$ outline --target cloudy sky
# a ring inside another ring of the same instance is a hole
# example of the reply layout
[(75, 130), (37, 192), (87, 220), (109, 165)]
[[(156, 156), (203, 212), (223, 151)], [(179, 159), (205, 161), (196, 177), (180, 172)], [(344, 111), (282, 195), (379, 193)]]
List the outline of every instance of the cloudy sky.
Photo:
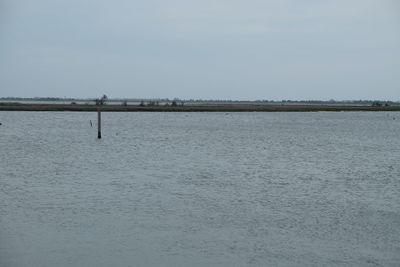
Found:
[(97, 97), (105, 93), (110, 97), (164, 98), (241, 99), (367, 99), (400, 100), (400, 1), (396, 0), (170, 0), (108, 0), (0, 0), (0, 97), (14, 96), (23, 97), (45, 96), (56, 97)]

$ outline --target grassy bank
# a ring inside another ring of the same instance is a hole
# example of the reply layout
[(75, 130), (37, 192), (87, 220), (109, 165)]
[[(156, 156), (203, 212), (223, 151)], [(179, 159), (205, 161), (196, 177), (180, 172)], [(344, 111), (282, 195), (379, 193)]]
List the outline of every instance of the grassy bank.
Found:
[[(149, 106), (129, 105), (125, 106), (119, 105), (107, 105), (101, 106), (101, 111), (116, 112), (189, 112), (262, 112), (302, 112), (325, 111), (400, 111), (400, 106), (375, 107), (369, 106), (330, 105), (284, 105), (278, 104), (274, 105), (240, 104), (225, 104), (221, 105), (198, 105), (176, 106)], [(96, 111), (97, 107), (95, 105), (83, 104), (32, 104), (10, 103), (0, 103), (0, 111), (78, 111)]]

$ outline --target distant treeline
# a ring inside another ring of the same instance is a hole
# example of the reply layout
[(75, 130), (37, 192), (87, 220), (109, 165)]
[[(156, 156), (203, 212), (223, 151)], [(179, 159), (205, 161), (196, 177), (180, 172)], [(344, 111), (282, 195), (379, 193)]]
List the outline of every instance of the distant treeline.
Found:
[[(144, 102), (167, 103), (175, 101), (176, 102), (193, 103), (202, 104), (200, 103), (213, 104), (221, 104), (225, 103), (238, 104), (244, 103), (243, 104), (249, 103), (255, 104), (260, 103), (283, 104), (311, 104), (316, 105), (323, 104), (327, 104), (354, 105), (372, 105), (377, 103), (390, 105), (400, 105), (400, 101), (378, 100), (333, 100), (333, 99), (325, 101), (325, 100), (280, 100), (248, 100), (210, 99), (185, 99), (175, 98), (171, 99), (167, 98), (150, 98), (146, 99), (140, 98), (110, 98), (106, 101), (110, 103), (115, 102), (137, 102), (139, 103)], [(69, 101), (95, 101), (95, 98), (70, 98), (48, 97), (35, 97), (31, 98), (13, 97), (1, 97), (0, 101)]]
[(11, 100), (28, 101), (67, 101), (78, 100), (74, 98), (66, 98), (48, 97), (35, 97), (31, 98), (15, 97), (1, 97), (0, 100)]

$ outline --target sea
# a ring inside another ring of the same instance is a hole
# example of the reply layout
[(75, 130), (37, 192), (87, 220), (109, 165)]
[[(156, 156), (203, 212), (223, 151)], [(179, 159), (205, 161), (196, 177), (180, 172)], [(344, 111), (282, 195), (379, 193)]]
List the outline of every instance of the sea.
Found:
[(400, 266), (400, 112), (248, 112), (238, 113), (208, 112), (179, 113), (137, 112), (111, 112), (102, 114), (102, 139), (97, 139), (97, 114), (88, 112), (0, 112), (0, 267), (73, 267), (213, 266)]

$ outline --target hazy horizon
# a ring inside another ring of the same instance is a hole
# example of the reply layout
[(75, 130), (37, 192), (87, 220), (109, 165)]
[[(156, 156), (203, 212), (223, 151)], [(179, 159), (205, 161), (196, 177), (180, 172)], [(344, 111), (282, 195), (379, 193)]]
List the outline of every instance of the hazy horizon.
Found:
[(276, 100), (289, 99), (295, 100), (306, 99), (331, 100), (364, 99), (400, 101), (400, 95), (400, 14), (400, 4), (393, 0), (316, 1), (312, 0), (231, 1), (221, 0), (190, 1), (174, 0), (166, 2), (158, 0), (140, 1), (100, 1), (2, 0), (0, 6), (0, 97), (43, 97), (92, 98), (106, 94), (112, 98), (159, 98), (251, 100), (262, 99)]
[[(216, 102), (221, 101), (244, 102), (260, 102), (264, 101), (282, 102), (286, 101), (299, 102), (319, 102), (317, 101), (326, 102), (355, 102), (359, 101), (364, 102), (378, 101), (400, 103), (400, 100), (386, 99), (331, 99), (276, 99), (231, 99), (227, 98), (223, 99), (209, 98), (210, 99), (200, 98), (199, 99), (193, 98), (188, 98), (188, 99), (176, 97), (167, 97), (163, 98), (157, 97), (152, 98), (148, 97), (139, 98), (133, 97), (108, 97), (108, 101), (131, 100), (139, 101), (142, 100), (146, 101), (149, 100), (166, 100), (173, 101), (171, 100), (188, 101), (214, 101)], [(57, 101), (70, 100), (93, 101), (99, 98), (99, 96), (87, 97), (52, 97), (44, 96), (26, 97), (4, 96), (0, 96), (0, 99), (16, 99), (39, 100), (44, 100), (49, 99), (50, 101), (53, 99), (57, 99)]]

